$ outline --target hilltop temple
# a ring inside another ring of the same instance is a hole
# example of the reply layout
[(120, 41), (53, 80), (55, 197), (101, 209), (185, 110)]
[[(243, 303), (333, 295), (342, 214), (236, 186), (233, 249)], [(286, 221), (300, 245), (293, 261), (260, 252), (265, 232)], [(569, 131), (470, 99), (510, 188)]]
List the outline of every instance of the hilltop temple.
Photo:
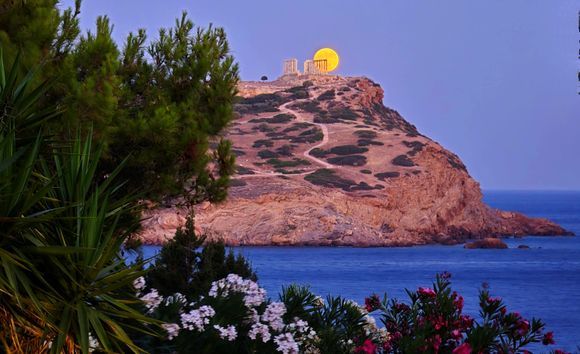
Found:
[(305, 61), (303, 66), (304, 70), (302, 74), (298, 69), (298, 59), (294, 58), (284, 60), (283, 65), (283, 76), (298, 76), (303, 74), (306, 75), (326, 75), (328, 71), (327, 59), (314, 60), (310, 59)]

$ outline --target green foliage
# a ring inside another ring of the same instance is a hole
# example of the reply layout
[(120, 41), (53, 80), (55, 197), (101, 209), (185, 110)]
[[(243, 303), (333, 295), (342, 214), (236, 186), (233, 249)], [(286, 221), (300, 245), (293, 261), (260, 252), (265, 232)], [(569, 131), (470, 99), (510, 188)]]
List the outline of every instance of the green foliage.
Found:
[(335, 98), (335, 90), (333, 89), (329, 90), (328, 90), (319, 95), (317, 99), (320, 101), (329, 100), (331, 100)]
[(246, 259), (241, 255), (235, 255), (232, 250), (226, 253), (224, 242), (207, 242), (203, 248), (202, 246), (206, 240), (205, 236), (198, 237), (195, 232), (193, 218), (189, 216), (184, 227), (177, 230), (173, 239), (166, 242), (147, 276), (147, 282), (164, 296), (176, 293), (181, 293), (192, 299), (208, 291), (211, 283), (215, 280), (226, 277), (230, 273), (237, 274), (245, 278), (256, 280), (256, 276)]
[(362, 148), (352, 145), (341, 145), (333, 147), (329, 151), (329, 153), (339, 155), (347, 155), (358, 154), (363, 153), (368, 151), (368, 149), (366, 148)]
[(393, 165), (400, 166), (408, 167), (415, 166), (414, 162), (410, 159), (409, 159), (407, 155), (403, 154), (401, 155), (399, 155), (392, 160)]
[[(208, 198), (216, 201), (223, 200), (227, 192), (228, 176), (210, 168), (215, 156), (208, 148), (210, 139), (217, 136), (233, 117), (233, 105), (238, 79), (238, 67), (230, 53), (224, 29), (211, 27), (205, 29), (195, 27), (184, 12), (172, 28), (160, 29), (158, 37), (148, 40), (144, 30), (129, 34), (123, 45), (117, 45), (112, 38), (112, 27), (107, 17), (98, 17), (95, 31), (81, 35), (79, 28), (80, 1), (76, 1), (74, 9), (59, 10), (56, 0), (12, 1), (4, 5), (0, 17), (0, 42), (9, 52), (12, 59), (19, 48), (25, 51), (24, 64), (30, 67), (40, 62), (45, 63), (39, 81), (51, 77), (55, 82), (43, 100), (46, 106), (56, 103), (68, 110), (61, 118), (51, 124), (52, 130), (62, 136), (75, 127), (93, 127), (92, 135), (103, 145), (102, 163), (99, 167), (99, 175), (108, 174), (128, 155), (127, 166), (121, 173), (121, 178), (130, 181), (124, 188), (128, 191), (145, 191), (151, 198), (183, 192), (185, 181), (193, 180), (187, 192), (201, 191), (216, 193)], [(219, 155), (222, 161), (230, 161), (231, 151), (222, 149)]]
[(31, 87), (32, 73), (20, 80), (16, 63), (7, 73), (0, 59), (0, 106), (4, 108), (0, 120), (0, 293), (0, 339), (8, 350), (23, 352), (38, 352), (48, 350), (47, 343), (52, 342), (50, 353), (81, 351), (86, 354), (89, 350), (89, 334), (93, 335), (103, 349), (110, 351), (139, 352), (139, 348), (127, 337), (127, 328), (145, 331), (143, 324), (153, 322), (134, 308), (139, 302), (131, 291), (131, 282), (142, 274), (142, 264), (126, 265), (121, 252), (129, 230), (119, 222), (135, 205), (134, 200), (127, 196), (118, 196), (121, 185), (115, 181), (121, 167), (114, 170), (104, 179), (97, 176), (100, 147), (92, 148), (92, 139), (77, 135), (72, 142), (49, 140), (42, 134), (41, 124), (57, 117), (58, 110), (49, 107), (36, 111), (40, 98), (47, 90), (46, 86)]
[(363, 155), (348, 155), (344, 156), (340, 156), (329, 158), (328, 157), (327, 161), (332, 164), (344, 166), (344, 165), (349, 166), (360, 166), (365, 165), (367, 160), (365, 156)]
[(306, 320), (311, 327), (315, 329), (318, 337), (316, 346), (320, 353), (332, 353), (343, 354), (352, 353), (356, 344), (353, 339), (360, 344), (370, 336), (369, 324), (363, 311), (353, 302), (340, 297), (327, 296), (326, 301), (315, 295), (306, 287), (293, 285), (283, 288), (279, 299), (286, 305), (287, 311), (284, 318), (289, 319), (296, 317)]

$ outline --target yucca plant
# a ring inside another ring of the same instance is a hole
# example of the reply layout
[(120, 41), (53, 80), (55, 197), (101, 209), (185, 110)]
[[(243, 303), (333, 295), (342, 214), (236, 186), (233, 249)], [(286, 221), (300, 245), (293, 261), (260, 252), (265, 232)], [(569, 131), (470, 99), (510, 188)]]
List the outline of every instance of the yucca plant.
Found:
[(121, 185), (114, 180), (121, 166), (106, 176), (95, 176), (101, 149), (93, 146), (90, 132), (86, 138), (77, 133), (73, 140), (47, 143), (42, 127), (42, 123), (57, 116), (60, 112), (55, 108), (38, 111), (34, 109), (46, 90), (47, 82), (30, 90), (31, 74), (18, 79), (16, 62), (7, 72), (0, 63), (0, 339), (6, 352), (79, 352), (86, 353), (97, 347), (107, 352), (141, 352), (127, 334), (127, 330), (147, 331), (145, 324), (156, 322), (139, 313), (140, 302), (134, 295), (132, 282), (144, 273), (142, 263), (127, 265), (121, 254), (123, 244), (131, 230), (118, 222), (135, 207), (134, 198), (116, 195)]

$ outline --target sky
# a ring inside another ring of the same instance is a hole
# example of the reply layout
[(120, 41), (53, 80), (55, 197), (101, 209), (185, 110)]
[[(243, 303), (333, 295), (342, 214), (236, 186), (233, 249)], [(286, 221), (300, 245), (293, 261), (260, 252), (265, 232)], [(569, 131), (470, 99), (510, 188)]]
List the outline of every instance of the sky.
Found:
[[(273, 79), (281, 74), (283, 58), (296, 57), (300, 62), (311, 57), (317, 49), (328, 46), (336, 50), (342, 59), (337, 74), (348, 76), (367, 76), (382, 86), (385, 92), (384, 104), (394, 109), (426, 135), (460, 156), (471, 174), (485, 189), (556, 190), (580, 190), (580, 99), (577, 73), (580, 68), (579, 0), (418, 0), (414, 1), (402, 0), (296, 0), (290, 1), (268, 0), (83, 0), (80, 25), (85, 29), (94, 28), (97, 15), (108, 15), (114, 25), (114, 36), (120, 44), (129, 32), (144, 28), (154, 38), (159, 28), (172, 26), (184, 9), (198, 26), (212, 24), (225, 28), (243, 80), (258, 80), (263, 74)], [(73, 0), (65, 0), (60, 6), (72, 5)]]

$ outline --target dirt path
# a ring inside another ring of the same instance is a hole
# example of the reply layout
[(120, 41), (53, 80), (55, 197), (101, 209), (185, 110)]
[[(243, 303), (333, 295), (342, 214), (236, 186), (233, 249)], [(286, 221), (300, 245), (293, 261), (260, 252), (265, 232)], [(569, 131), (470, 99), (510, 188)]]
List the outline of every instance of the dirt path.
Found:
[(323, 138), (321, 142), (314, 146), (303, 152), (303, 156), (324, 167), (325, 168), (332, 169), (337, 167), (325, 161), (310, 155), (311, 150), (321, 147), (325, 145), (329, 142), (329, 134), (328, 127), (324, 124), (319, 123), (315, 123), (311, 121), (306, 120), (302, 114), (298, 112), (287, 107), (290, 103), (294, 103), (297, 101), (292, 101), (284, 104), (279, 107), (280, 111), (287, 114), (291, 114), (295, 116), (298, 122), (307, 122), (311, 124), (315, 125), (321, 128), (323, 134)]
[[(328, 128), (325, 124), (317, 123), (306, 120), (303, 114), (289, 108), (288, 105), (297, 102), (295, 101), (291, 101), (279, 106), (280, 113), (290, 114), (295, 116), (298, 122), (306, 122), (320, 127), (324, 137), (320, 143), (304, 151), (302, 156), (327, 169), (334, 169), (338, 167), (309, 154), (314, 148), (320, 148), (329, 142), (329, 133)], [(318, 169), (292, 174), (294, 173), (287, 174), (270, 171), (261, 171), (252, 166), (252, 169), (257, 173), (251, 174), (238, 175), (237, 178), (271, 177), (280, 176), (301, 176), (310, 174), (315, 172)], [(239, 166), (243, 166), (241, 163)]]

